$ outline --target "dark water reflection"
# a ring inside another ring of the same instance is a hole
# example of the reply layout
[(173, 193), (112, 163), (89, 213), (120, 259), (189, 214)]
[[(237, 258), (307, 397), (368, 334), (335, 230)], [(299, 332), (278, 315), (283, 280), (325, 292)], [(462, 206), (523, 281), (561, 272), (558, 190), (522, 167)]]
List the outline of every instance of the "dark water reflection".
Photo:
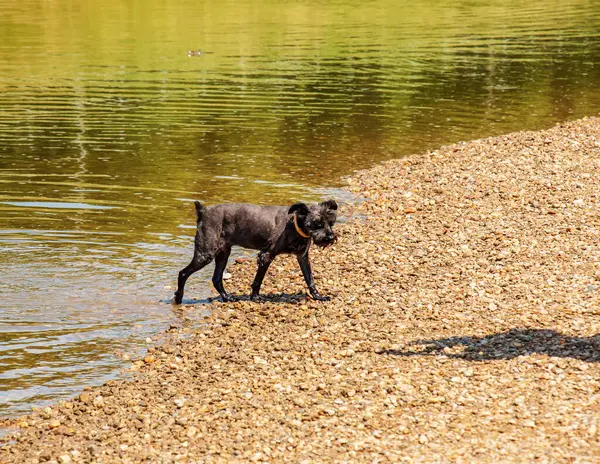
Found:
[[(0, 375), (0, 414), (15, 413), (32, 404), (69, 395), (83, 384), (102, 382), (121, 366), (113, 352), (132, 350), (177, 317), (162, 300), (171, 297), (175, 274), (189, 259), (194, 219), (190, 200), (283, 203), (320, 197), (322, 187), (339, 187), (341, 177), (385, 159), (403, 156), (447, 143), (517, 130), (546, 127), (557, 121), (596, 113), (599, 106), (600, 3), (585, 1), (518, 2), (472, 1), (359, 2), (157, 1), (50, 2), (7, 0), (0, 5)], [(191, 279), (189, 297), (203, 298), (210, 294), (205, 275)]]

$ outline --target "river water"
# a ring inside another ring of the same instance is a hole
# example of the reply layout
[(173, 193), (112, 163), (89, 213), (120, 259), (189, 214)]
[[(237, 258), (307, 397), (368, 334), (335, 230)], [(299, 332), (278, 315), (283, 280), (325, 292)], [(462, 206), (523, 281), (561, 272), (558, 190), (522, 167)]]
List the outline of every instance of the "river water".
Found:
[[(600, 103), (600, 1), (412, 1), (372, 0), (299, 1), (105, 0), (101, 2), (6, 0), (0, 3), (0, 415), (17, 414), (31, 407), (73, 395), (84, 385), (100, 383), (116, 375), (123, 364), (117, 353), (134, 353), (153, 335), (185, 317), (168, 304), (178, 270), (191, 258), (194, 220), (193, 198), (208, 204), (229, 201), (283, 204), (337, 194), (343, 176), (386, 159), (400, 157), (448, 143), (518, 130), (544, 128), (558, 121), (597, 113)], [(207, 272), (190, 279), (185, 297), (200, 299), (212, 295)], [(202, 304), (184, 314), (194, 322), (202, 316)]]

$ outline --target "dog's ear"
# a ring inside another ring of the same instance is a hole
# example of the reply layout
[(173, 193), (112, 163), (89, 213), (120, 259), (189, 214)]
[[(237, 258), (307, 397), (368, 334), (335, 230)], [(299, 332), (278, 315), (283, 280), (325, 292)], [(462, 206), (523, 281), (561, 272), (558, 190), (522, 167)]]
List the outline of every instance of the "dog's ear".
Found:
[(330, 199), (319, 204), (322, 206), (326, 207), (331, 210), (337, 210), (338, 208), (338, 206), (334, 199)]
[(293, 204), (290, 208), (289, 207), (288, 214), (293, 214), (295, 213), (299, 215), (304, 216), (308, 215), (309, 211), (308, 206), (304, 203), (301, 202)]

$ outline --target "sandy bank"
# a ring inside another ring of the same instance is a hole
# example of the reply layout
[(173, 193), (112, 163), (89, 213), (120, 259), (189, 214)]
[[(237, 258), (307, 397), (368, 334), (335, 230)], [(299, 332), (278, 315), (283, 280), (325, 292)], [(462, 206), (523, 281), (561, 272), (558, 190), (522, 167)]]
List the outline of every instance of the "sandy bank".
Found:
[[(118, 381), (84, 393), (77, 399), (14, 421), (19, 426), (16, 441), (0, 447), (0, 462), (282, 462), (396, 462), (595, 462), (600, 454), (600, 251), (600, 119), (589, 118), (538, 132), (525, 132), (449, 146), (424, 155), (389, 162), (353, 176), (348, 189), (370, 198), (351, 213), (369, 217), (340, 226), (343, 236), (333, 249), (313, 253), (313, 266), (321, 293), (336, 295), (329, 304), (291, 297), (263, 303), (216, 304), (208, 325), (187, 341), (173, 341), (137, 363), (134, 382)], [(277, 259), (266, 279), (263, 292), (295, 294), (306, 291), (294, 259)], [(228, 282), (231, 292), (248, 294), (254, 263), (230, 266), (234, 278)]]

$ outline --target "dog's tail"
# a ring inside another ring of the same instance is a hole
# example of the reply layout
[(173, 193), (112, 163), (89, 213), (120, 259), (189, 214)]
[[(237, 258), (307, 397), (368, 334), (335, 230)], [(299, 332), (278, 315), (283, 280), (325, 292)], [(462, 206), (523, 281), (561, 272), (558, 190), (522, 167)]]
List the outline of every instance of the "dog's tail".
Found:
[(206, 210), (206, 208), (198, 201), (194, 201), (195, 207), (196, 207), (197, 219), (197, 223), (199, 224), (202, 220), (204, 213)]

